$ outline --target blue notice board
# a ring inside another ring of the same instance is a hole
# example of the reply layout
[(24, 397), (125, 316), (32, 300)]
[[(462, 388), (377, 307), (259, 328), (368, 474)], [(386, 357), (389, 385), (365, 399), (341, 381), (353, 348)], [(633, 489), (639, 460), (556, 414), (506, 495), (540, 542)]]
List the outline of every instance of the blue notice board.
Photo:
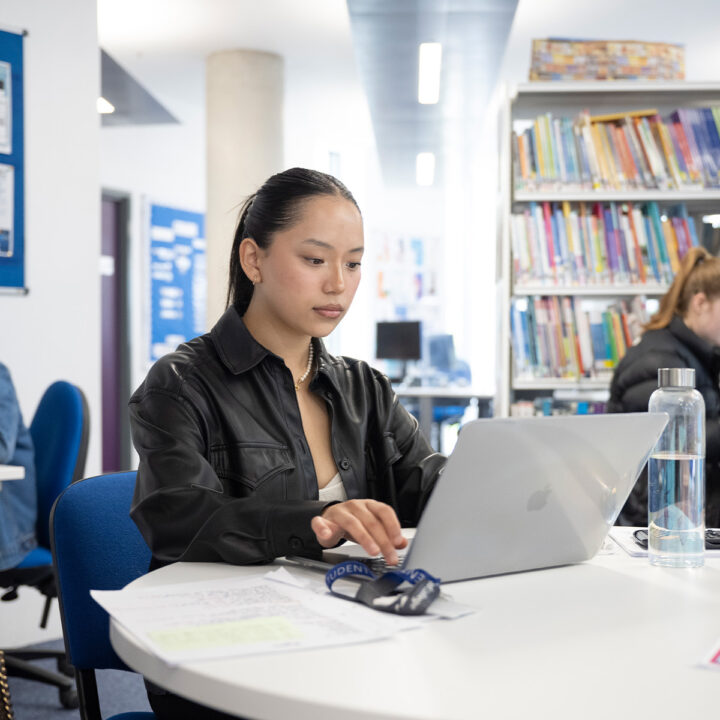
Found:
[(23, 98), (23, 35), (0, 30), (0, 287), (23, 291), (25, 287), (24, 202), (24, 121)]
[(153, 362), (163, 355), (174, 350), (177, 345), (205, 332), (206, 296), (206, 267), (204, 214), (155, 205), (150, 205), (150, 274), (151, 280), (150, 361)]

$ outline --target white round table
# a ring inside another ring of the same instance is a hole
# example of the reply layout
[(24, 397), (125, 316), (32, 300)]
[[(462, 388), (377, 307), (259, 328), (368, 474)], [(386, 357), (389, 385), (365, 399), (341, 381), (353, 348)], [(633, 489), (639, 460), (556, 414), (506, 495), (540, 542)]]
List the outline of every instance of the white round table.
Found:
[[(615, 555), (603, 555), (580, 565), (489, 578), (444, 586), (456, 601), (476, 606), (475, 614), (451, 621), (438, 621), (375, 643), (168, 666), (115, 622), (111, 622), (111, 641), (118, 654), (131, 667), (169, 690), (238, 716), (263, 720), (356, 720), (381, 719), (446, 720), (480, 718), (610, 718), (715, 717), (720, 699), (720, 673), (699, 669), (696, 664), (720, 638), (720, 560), (713, 558), (698, 570), (674, 570), (651, 567), (645, 558), (630, 558), (620, 549)], [(146, 575), (132, 585), (145, 587), (268, 572), (268, 567), (236, 567), (218, 564), (175, 564)]]

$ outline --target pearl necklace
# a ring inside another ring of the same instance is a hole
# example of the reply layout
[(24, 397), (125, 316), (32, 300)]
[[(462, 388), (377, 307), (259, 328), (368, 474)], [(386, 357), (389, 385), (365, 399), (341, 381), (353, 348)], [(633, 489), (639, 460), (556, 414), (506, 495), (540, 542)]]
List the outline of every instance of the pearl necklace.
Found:
[(296, 391), (299, 391), (301, 385), (307, 378), (310, 373), (312, 367), (312, 363), (314, 358), (314, 347), (311, 341), (309, 348), (308, 359), (307, 365), (305, 371), (301, 377), (295, 382), (294, 387)]

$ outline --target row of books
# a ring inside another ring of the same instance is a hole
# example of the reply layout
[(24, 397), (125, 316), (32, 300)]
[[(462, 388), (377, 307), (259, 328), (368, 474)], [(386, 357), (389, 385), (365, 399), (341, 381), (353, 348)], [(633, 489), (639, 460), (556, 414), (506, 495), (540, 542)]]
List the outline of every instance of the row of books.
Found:
[(565, 400), (559, 400), (553, 397), (539, 397), (532, 400), (518, 400), (510, 405), (510, 417), (525, 417), (570, 415), (605, 414), (608, 405), (603, 401)]
[(698, 245), (698, 237), (694, 220), (683, 204), (661, 210), (656, 202), (638, 203), (608, 203), (530, 202), (522, 206), (522, 211), (511, 214), (511, 235), (514, 283), (516, 287), (523, 284), (598, 285), (627, 284), (670, 284), (682, 259), (691, 247)]
[(531, 296), (526, 298), (517, 298), (512, 302), (511, 319), (511, 331), (515, 379), (556, 378), (608, 378), (629, 347), (637, 341), (648, 318), (644, 297), (638, 295), (629, 302), (619, 301), (603, 309), (585, 308), (579, 299), (568, 296)]
[(562, 80), (607, 80), (652, 79), (683, 80), (685, 75), (685, 53), (682, 45), (636, 41), (590, 41), (562, 38), (533, 39), (529, 79), (533, 81)]
[(654, 109), (591, 117), (586, 110), (575, 118), (555, 117), (550, 112), (539, 116), (523, 131), (513, 131), (513, 158), (514, 186), (516, 191), (549, 190), (630, 190), (636, 189), (687, 190), (720, 187), (720, 106), (699, 108), (681, 108), (664, 118)]

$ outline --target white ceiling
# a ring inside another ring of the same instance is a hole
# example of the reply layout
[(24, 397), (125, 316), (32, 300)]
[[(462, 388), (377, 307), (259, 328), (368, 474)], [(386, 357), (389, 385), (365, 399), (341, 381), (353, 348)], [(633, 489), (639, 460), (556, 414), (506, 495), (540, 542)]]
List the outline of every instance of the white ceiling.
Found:
[[(438, 159), (438, 180), (442, 183), (443, 157), (452, 138), (459, 147), (454, 152), (462, 156), (467, 155), (467, 136), (475, 134), (479, 115), (484, 113), (486, 98), (493, 86), (517, 0), (351, 0), (352, 24), (346, 0), (98, 0), (98, 29), (100, 46), (182, 123), (203, 123), (205, 58), (212, 52), (231, 49), (251, 49), (274, 52), (285, 58), (285, 96), (300, 99), (300, 108), (314, 102), (311, 112), (327, 113), (318, 104), (338, 102), (371, 110), (374, 134), (386, 182), (414, 187), (415, 155), (422, 151), (433, 151)], [(445, 88), (438, 106), (419, 106), (416, 99), (418, 42), (430, 40), (443, 41)]]
[(314, 84), (357, 83), (346, 0), (98, 0), (98, 30), (100, 46), (119, 62), (173, 113), (181, 119), (188, 113), (204, 112), (204, 63), (206, 56), (212, 52), (231, 49), (256, 49), (280, 54), (286, 60), (286, 81), (296, 92), (304, 82)]

